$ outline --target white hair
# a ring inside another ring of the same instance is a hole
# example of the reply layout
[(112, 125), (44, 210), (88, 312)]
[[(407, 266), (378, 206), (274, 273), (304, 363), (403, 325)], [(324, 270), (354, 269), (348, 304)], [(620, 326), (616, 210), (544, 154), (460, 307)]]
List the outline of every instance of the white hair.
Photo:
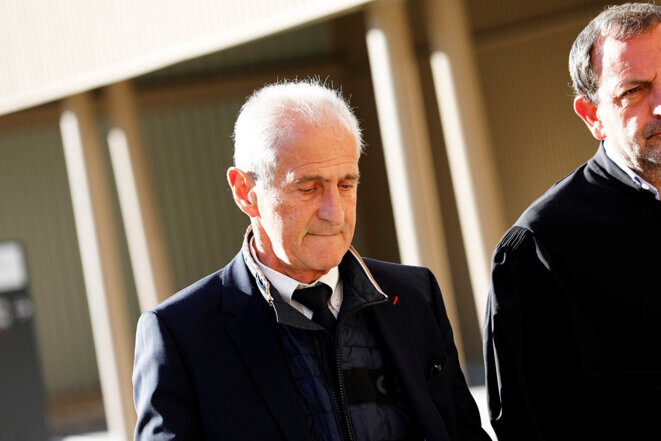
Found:
[(358, 159), (363, 151), (363, 145), (360, 126), (356, 117), (340, 92), (330, 88), (316, 79), (289, 81), (268, 85), (254, 92), (242, 107), (234, 127), (234, 165), (241, 170), (251, 173), (255, 179), (261, 179), (271, 183), (274, 174), (276, 154), (281, 140), (285, 139), (302, 125), (309, 127), (319, 127), (339, 133), (347, 131), (352, 135), (356, 143), (356, 150)]

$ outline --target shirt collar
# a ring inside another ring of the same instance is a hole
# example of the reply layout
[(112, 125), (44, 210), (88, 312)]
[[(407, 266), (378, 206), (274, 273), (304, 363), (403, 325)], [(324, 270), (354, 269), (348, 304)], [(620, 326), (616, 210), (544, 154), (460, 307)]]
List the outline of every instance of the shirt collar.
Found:
[(284, 301), (291, 304), (292, 295), (299, 286), (308, 287), (323, 283), (327, 285), (331, 288), (332, 292), (336, 290), (336, 287), (339, 282), (339, 270), (337, 266), (333, 267), (324, 275), (320, 277), (315, 281), (310, 284), (302, 283), (265, 265), (258, 259), (254, 246), (254, 235), (249, 239), (249, 245), (252, 258), (261, 270), (273, 287), (275, 287)]
[(659, 200), (659, 193), (658, 189), (642, 178), (630, 168), (626, 165), (624, 161), (617, 155), (613, 153), (609, 147), (607, 142), (603, 140), (604, 151), (609, 160), (615, 164), (619, 168), (623, 171), (636, 183), (638, 187), (650, 192), (654, 195), (657, 200)]
[[(284, 300), (274, 285), (272, 287), (263, 270), (253, 256), (250, 243), (253, 236), (252, 226), (248, 226), (245, 234), (241, 251), (245, 263), (255, 280), (257, 287), (264, 298), (274, 310), (276, 322), (311, 330), (316, 330), (320, 327), (308, 319), (289, 303)], [(361, 295), (361, 301), (380, 299), (388, 299), (387, 295), (383, 292), (358, 253), (352, 246), (343, 258), (340, 267), (344, 267), (343, 278), (347, 277), (350, 289), (357, 294)], [(339, 277), (339, 267), (335, 283), (339, 288), (347, 288), (347, 283), (342, 283)], [(344, 306), (344, 294), (342, 294), (341, 301)], [(345, 289), (335, 289), (336, 293)], [(329, 283), (325, 279), (323, 283)]]

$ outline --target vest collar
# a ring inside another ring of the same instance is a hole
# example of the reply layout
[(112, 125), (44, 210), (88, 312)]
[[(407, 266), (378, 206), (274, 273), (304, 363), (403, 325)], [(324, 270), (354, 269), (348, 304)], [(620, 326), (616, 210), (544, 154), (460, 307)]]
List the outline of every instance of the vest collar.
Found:
[[(361, 304), (389, 298), (382, 290), (355, 249), (350, 247), (339, 265), (340, 275), (344, 288), (345, 296), (340, 314), (349, 307), (354, 307)], [(250, 241), (254, 234), (250, 225), (245, 232), (242, 248), (242, 255), (246, 265), (264, 299), (274, 310), (276, 322), (308, 330), (318, 330), (319, 326), (310, 320), (282, 299), (276, 288), (272, 286), (253, 258), (250, 249)], [(353, 289), (347, 289), (348, 285)]]

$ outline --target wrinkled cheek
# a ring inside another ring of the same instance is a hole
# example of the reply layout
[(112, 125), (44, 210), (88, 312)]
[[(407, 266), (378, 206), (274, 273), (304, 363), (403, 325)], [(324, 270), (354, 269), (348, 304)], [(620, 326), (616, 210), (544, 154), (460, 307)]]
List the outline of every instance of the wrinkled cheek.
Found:
[(632, 117), (627, 120), (625, 126), (624, 124), (623, 130), (628, 139), (640, 139), (644, 138), (643, 133), (645, 130), (645, 121), (644, 121), (637, 117)]
[(272, 228), (275, 233), (279, 233), (279, 235), (282, 235), (284, 231), (284, 223), (282, 219), (283, 218), (275, 217), (272, 222)]
[(643, 126), (637, 123), (637, 119), (632, 118), (625, 121), (620, 126), (622, 127), (622, 131), (626, 137), (630, 138), (633, 136), (639, 136), (643, 130)]

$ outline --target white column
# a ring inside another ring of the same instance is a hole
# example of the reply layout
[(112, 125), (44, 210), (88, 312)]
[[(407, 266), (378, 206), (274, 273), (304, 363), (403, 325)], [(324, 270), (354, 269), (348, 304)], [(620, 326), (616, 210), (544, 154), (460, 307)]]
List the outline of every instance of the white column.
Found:
[(172, 294), (171, 272), (166, 253), (166, 249), (146, 153), (142, 141), (134, 90), (130, 81), (111, 84), (107, 89), (112, 127), (108, 135), (108, 141), (125, 231), (127, 236), (130, 256), (141, 311), (149, 310)]
[(492, 251), (506, 228), (503, 199), (494, 156), (490, 143), (488, 127), (467, 17), (462, 0), (426, 0), (426, 15), (431, 53), (431, 67), (455, 195), (478, 317), (481, 325), (483, 324), (487, 293), (490, 282), (490, 259)]
[(118, 236), (112, 209), (110, 186), (102, 148), (98, 140), (90, 95), (86, 93), (66, 98), (65, 109), (61, 115), (60, 124), (79, 247), (104, 404), (107, 426), (113, 440), (131, 440), (136, 419), (132, 399), (131, 377), (133, 354), (133, 338), (130, 334), (124, 284), (118, 245), (123, 238)]
[(455, 333), (455, 339), (462, 361), (463, 356), (456, 304), (445, 240), (433, 160), (426, 124), (422, 93), (404, 1), (376, 1), (366, 9), (367, 25), (367, 46), (375, 96), (398, 242), (402, 263), (428, 266), (437, 278), (442, 290), (447, 311)]

